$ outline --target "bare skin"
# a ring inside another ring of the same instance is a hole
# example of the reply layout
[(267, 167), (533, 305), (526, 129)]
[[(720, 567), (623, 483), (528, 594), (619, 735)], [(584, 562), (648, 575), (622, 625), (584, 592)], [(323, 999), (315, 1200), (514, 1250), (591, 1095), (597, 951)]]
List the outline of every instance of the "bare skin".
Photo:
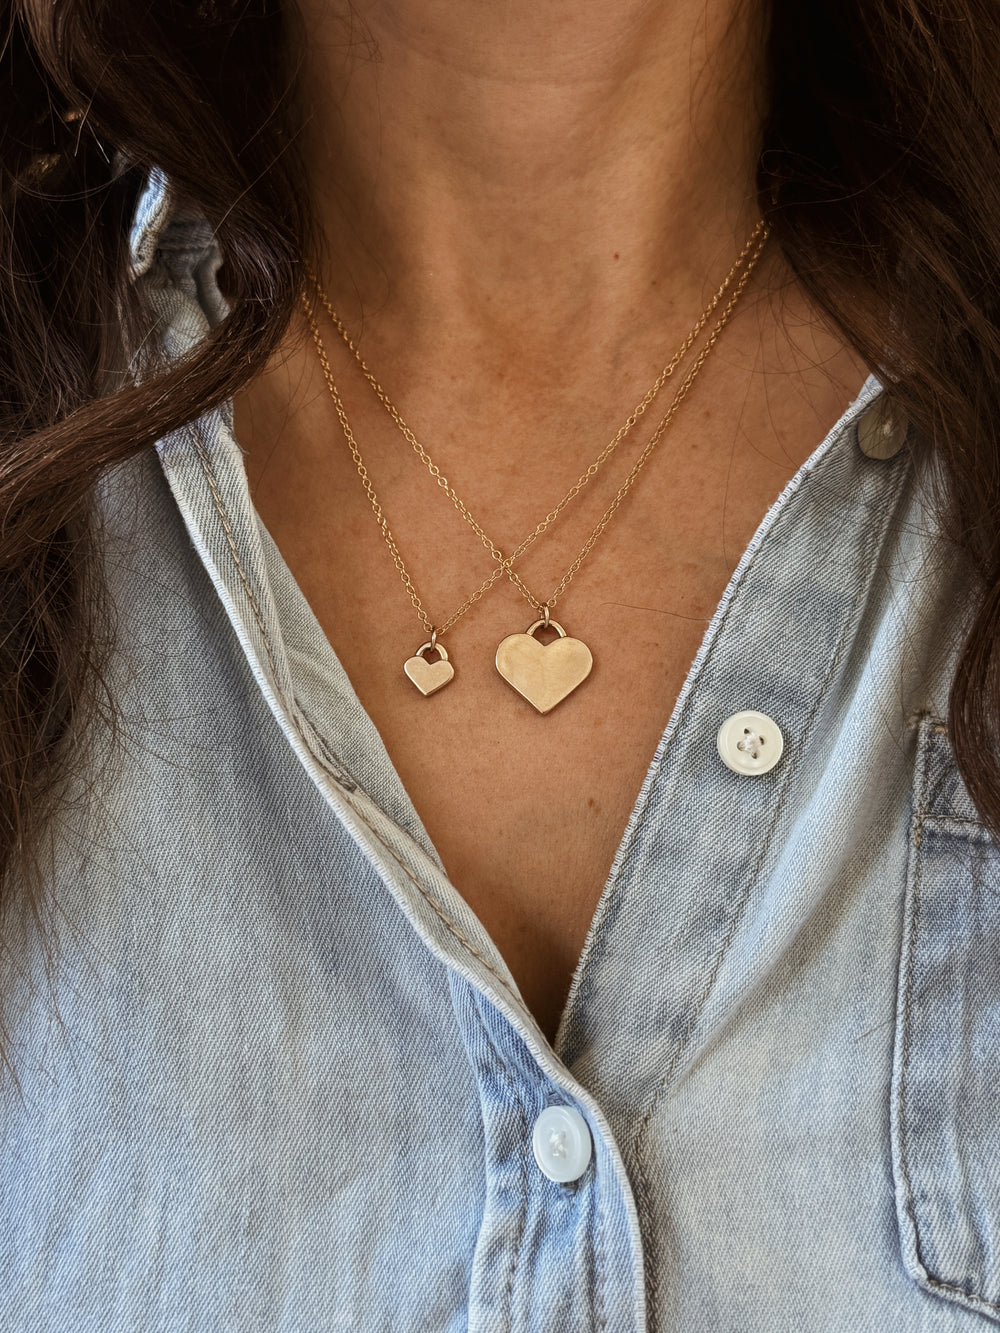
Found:
[[(463, 499), (503, 550), (514, 548), (607, 442), (684, 336), (728, 268), (757, 217), (752, 182), (762, 74), (753, 32), (732, 0), (641, 0), (458, 5), (455, 0), (363, 0), (355, 7), (379, 46), (379, 60), (348, 45), (335, 6), (302, 0), (310, 41), (305, 80), (313, 116), (305, 147), (327, 249), (318, 259), (327, 286), (384, 385)], [(310, 341), (293, 326), (282, 354), (235, 405), (255, 503), (371, 716), (452, 880), (492, 934), (541, 1029), (553, 1040), (586, 933), (652, 755), (728, 578), (766, 510), (861, 386), (864, 368), (818, 319), (772, 249), (682, 410), (623, 507), (553, 613), (595, 653), (592, 677), (551, 715), (540, 717), (498, 678), (492, 662), (498, 640), (534, 620), (534, 611), (505, 580), (446, 637), (457, 679), (432, 699), (420, 698), (400, 669), (426, 635), (400, 584), (341, 435)], [(433, 620), (448, 616), (491, 570), (490, 558), (385, 416), (332, 331), (324, 329), (346, 406), (400, 549)], [(600, 474), (518, 566), (530, 589), (547, 598), (648, 437), (645, 429)]]

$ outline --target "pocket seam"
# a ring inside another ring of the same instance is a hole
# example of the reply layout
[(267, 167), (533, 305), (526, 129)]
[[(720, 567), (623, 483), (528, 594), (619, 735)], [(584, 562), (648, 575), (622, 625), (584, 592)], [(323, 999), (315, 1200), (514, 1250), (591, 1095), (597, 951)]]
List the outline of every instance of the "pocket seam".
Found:
[(982, 824), (955, 816), (936, 816), (925, 812), (930, 769), (929, 749), (933, 735), (947, 735), (947, 724), (924, 713), (918, 720), (920, 731), (917, 749), (912, 822), (904, 912), (899, 999), (897, 1005), (898, 1043), (891, 1098), (891, 1152), (897, 1186), (897, 1213), (904, 1268), (922, 1288), (986, 1315), (1000, 1315), (1000, 1304), (931, 1275), (923, 1259), (907, 1156), (911, 1141), (908, 1115), (907, 1080), (911, 1055), (912, 992), (916, 936), (923, 906), (924, 879), (920, 854), (924, 828), (979, 842), (981, 832), (990, 837)]

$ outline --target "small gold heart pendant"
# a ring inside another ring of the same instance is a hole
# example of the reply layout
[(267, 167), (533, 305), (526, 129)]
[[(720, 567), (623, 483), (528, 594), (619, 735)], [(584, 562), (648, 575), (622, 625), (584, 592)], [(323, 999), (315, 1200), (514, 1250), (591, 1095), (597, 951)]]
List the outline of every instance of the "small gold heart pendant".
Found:
[(549, 712), (584, 681), (592, 669), (593, 659), (589, 648), (582, 641), (567, 636), (562, 626), (553, 620), (548, 620), (548, 626), (556, 631), (559, 637), (547, 645), (534, 638), (534, 633), (547, 623), (541, 619), (533, 623), (524, 633), (509, 635), (499, 645), (496, 654), (496, 667), (501, 676), (542, 714)]
[[(436, 642), (436, 634), (433, 640), (422, 645), (415, 654), (404, 663), (404, 671), (406, 675), (425, 698), (446, 686), (454, 677), (455, 671), (449, 660), (446, 650)], [(424, 654), (432, 649), (440, 655), (437, 661), (429, 662), (424, 659)]]

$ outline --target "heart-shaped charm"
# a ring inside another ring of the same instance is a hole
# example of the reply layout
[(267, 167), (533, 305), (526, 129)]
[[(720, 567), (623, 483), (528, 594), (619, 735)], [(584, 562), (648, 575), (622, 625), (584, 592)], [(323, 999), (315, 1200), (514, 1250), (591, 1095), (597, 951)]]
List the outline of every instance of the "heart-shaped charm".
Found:
[(539, 619), (523, 633), (507, 636), (499, 645), (496, 654), (496, 667), (502, 677), (542, 714), (549, 712), (584, 681), (592, 669), (593, 658), (586, 644), (577, 639), (569, 637), (557, 622), (549, 620), (548, 626), (556, 631), (559, 637), (548, 644), (541, 643), (533, 635), (547, 623)]
[[(422, 645), (413, 656), (404, 663), (404, 671), (406, 675), (425, 698), (446, 686), (454, 677), (455, 671), (449, 660), (446, 650), (434, 640)], [(424, 653), (434, 649), (439, 655), (438, 660), (431, 662), (425, 660)]]

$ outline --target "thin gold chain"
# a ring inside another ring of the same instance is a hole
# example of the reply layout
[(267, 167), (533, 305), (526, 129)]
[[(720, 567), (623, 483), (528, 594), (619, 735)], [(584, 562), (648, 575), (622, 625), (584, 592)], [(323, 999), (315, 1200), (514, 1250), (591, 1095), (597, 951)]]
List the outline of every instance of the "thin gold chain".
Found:
[(584, 488), (631, 431), (694, 345), (747, 259), (755, 249), (765, 232), (765, 223), (761, 218), (725, 278), (681, 345), (608, 444), (556, 504), (506, 559), (473, 516), (420, 442), (365, 361), (358, 347), (335, 310), (313, 271), (306, 266), (306, 272), (325, 311), (358, 364), (365, 378), (383, 406), (430, 474), (450, 498), (454, 506), (480, 539), (495, 561), (503, 567), (507, 575), (532, 605), (536, 601), (528, 592), (511, 566), (558, 517), (566, 507)]
[[(309, 274), (321, 303), (356, 357), (372, 387), (432, 475), (483, 542), (498, 566), (445, 622), (436, 627), (425, 610), (391, 532), (352, 430), (316, 320), (314, 304), (307, 292), (302, 292), (302, 303), (332, 401), (361, 480), (402, 583), (426, 631), (434, 637), (445, 634), (505, 573), (534, 608), (542, 613), (562, 595), (617, 511), (668, 427), (732, 315), (766, 244), (768, 232), (761, 220), (696, 326), (612, 441), (560, 501), (509, 556), (505, 556), (474, 518), (417, 440), (368, 369), (314, 276)], [(745, 265), (708, 338), (623, 483), (549, 599), (541, 602), (511, 567), (585, 485), (625, 437), (692, 346), (730, 287), (744, 260)]]
[(767, 237), (767, 230), (762, 230), (756, 248), (724, 307), (722, 314), (674, 396), (664, 416), (626, 478), (578, 554), (545, 604), (550, 610), (564, 592), (632, 487), (640, 472), (671, 423), (701, 368), (715, 346), (750, 278), (763, 250)]

